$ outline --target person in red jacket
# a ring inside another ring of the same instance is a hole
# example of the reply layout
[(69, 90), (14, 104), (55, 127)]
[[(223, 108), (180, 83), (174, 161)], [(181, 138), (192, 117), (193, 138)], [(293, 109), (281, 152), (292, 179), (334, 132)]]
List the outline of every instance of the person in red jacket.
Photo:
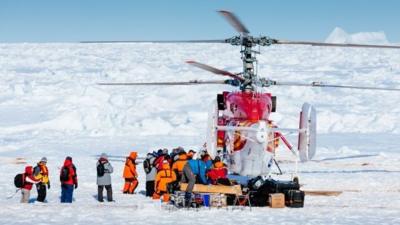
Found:
[(68, 156), (65, 160), (60, 172), (60, 178), (62, 191), (61, 192), (61, 203), (72, 203), (73, 195), (73, 190), (77, 188), (78, 186), (77, 175), (76, 168), (72, 162), (72, 158)]
[(214, 161), (213, 167), (209, 171), (207, 174), (208, 178), (211, 180), (211, 184), (213, 184), (232, 185), (227, 177), (227, 174), (228, 172), (226, 167), (223, 162), (221, 162), (220, 158), (217, 156)]
[(33, 184), (39, 183), (40, 181), (33, 176), (33, 170), (32, 166), (26, 166), (25, 169), (25, 173), (23, 174), (23, 178), (24, 180), (23, 185), (21, 189), (21, 193), (22, 195), (21, 199), (21, 203), (29, 203), (30, 192), (32, 188)]

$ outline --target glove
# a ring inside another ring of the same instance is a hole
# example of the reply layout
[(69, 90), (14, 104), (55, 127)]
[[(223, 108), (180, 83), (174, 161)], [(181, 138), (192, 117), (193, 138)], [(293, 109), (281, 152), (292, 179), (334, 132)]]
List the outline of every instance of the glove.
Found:
[(76, 189), (78, 188), (78, 184), (77, 182), (74, 186), (75, 190)]
[(50, 189), (50, 183), (48, 183), (47, 186), (48, 189)]

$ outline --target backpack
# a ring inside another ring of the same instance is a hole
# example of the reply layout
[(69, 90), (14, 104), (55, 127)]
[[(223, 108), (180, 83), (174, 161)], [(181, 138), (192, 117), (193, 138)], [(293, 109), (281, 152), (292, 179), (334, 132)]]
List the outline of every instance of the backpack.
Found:
[(155, 162), (155, 160), (154, 160), (152, 165), (151, 160), (155, 158), (156, 157), (154, 153), (149, 155), (148, 155), (144, 161), (143, 162), (144, 172), (145, 170), (146, 174), (149, 174), (154, 166)]
[(97, 176), (100, 177), (104, 176), (105, 172), (105, 169), (104, 164), (99, 161), (98, 165), (97, 166)]
[(69, 179), (69, 174), (70, 172), (68, 167), (63, 167), (60, 174), (60, 181), (63, 182), (68, 181)]
[(151, 159), (147, 158), (143, 161), (144, 172), (145, 170), (146, 174), (149, 174), (152, 168), (152, 166), (150, 162), (150, 160)]
[(24, 174), (17, 174), (14, 179), (14, 183), (15, 187), (20, 188), (22, 188), (24, 186), (25, 182), (25, 178)]

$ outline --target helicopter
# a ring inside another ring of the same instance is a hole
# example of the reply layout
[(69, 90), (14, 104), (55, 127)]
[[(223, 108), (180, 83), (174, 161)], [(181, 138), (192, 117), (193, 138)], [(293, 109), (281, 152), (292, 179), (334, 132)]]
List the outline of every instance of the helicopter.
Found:
[[(296, 172), (298, 160), (305, 162), (312, 159), (316, 153), (317, 139), (316, 141), (317, 121), (316, 109), (310, 103), (304, 103), (299, 116), (299, 126), (295, 128), (284, 128), (280, 127), (270, 119), (270, 114), (277, 111), (277, 97), (266, 91), (265, 88), (272, 86), (293, 86), (342, 88), (353, 89), (393, 91), (400, 91), (400, 89), (383, 87), (372, 87), (328, 84), (320, 82), (303, 83), (293, 82), (283, 82), (260, 77), (257, 73), (257, 55), (261, 53), (253, 49), (257, 46), (288, 45), (305, 45), (331, 47), (377, 48), (400, 49), (400, 46), (390, 45), (345, 44), (301, 41), (290, 41), (271, 38), (267, 36), (253, 37), (249, 31), (234, 13), (222, 10), (218, 11), (239, 34), (230, 38), (215, 40), (178, 40), (138, 41), (86, 41), (82, 43), (140, 43), (144, 42), (157, 43), (223, 43), (241, 47), (242, 72), (233, 73), (191, 60), (186, 62), (190, 65), (227, 78), (223, 80), (196, 80), (176, 82), (113, 83), (98, 83), (99, 85), (114, 86), (127, 85), (131, 86), (146, 85), (217, 85), (230, 85), (236, 87), (238, 91), (225, 91), (218, 94), (212, 102), (208, 115), (208, 120), (206, 140), (206, 150), (213, 157), (219, 156), (228, 166), (230, 172), (237, 175), (254, 177), (271, 174), (271, 168), (275, 160), (275, 151), (282, 144), (296, 156)], [(285, 136), (294, 134), (299, 136), (296, 149)]]

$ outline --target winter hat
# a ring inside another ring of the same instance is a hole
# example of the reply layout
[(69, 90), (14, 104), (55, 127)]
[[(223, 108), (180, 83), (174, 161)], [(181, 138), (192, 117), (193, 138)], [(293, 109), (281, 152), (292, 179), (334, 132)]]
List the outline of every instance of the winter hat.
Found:
[(170, 169), (170, 164), (168, 160), (163, 160), (162, 165), (162, 169), (166, 170)]
[(189, 158), (193, 158), (196, 153), (196, 151), (195, 151), (191, 149), (191, 150), (188, 151), (187, 155)]
[(101, 153), (100, 158), (107, 159), (108, 159), (108, 157), (106, 153)]
[(162, 150), (162, 154), (167, 155), (168, 155), (168, 150), (169, 149), (165, 148), (163, 149)]
[(67, 156), (65, 160), (68, 160), (72, 162), (72, 157), (68, 156)]
[(42, 157), (40, 161), (41, 162), (47, 163), (47, 158), (46, 157)]
[(197, 152), (192, 149), (190, 149), (188, 153), (192, 153), (193, 155)]

